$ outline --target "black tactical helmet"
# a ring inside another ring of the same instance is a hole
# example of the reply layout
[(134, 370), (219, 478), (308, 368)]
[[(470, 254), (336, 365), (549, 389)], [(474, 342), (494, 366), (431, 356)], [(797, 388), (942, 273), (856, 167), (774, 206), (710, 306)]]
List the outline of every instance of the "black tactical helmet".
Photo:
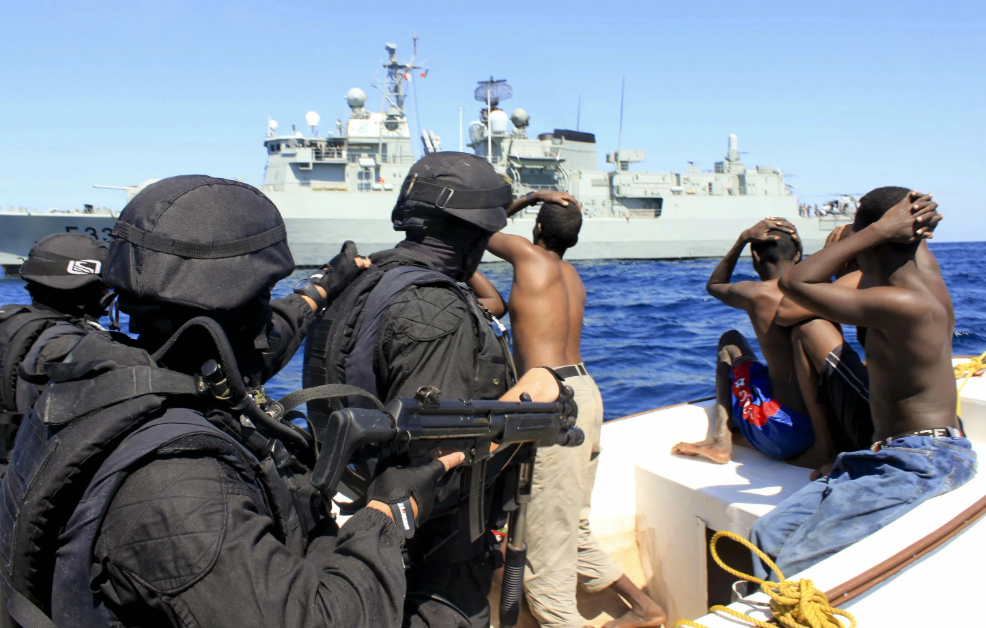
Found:
[(100, 274), (108, 258), (108, 252), (106, 246), (93, 238), (85, 235), (68, 233), (57, 233), (42, 238), (30, 252), (27, 261), (22, 265), (20, 274), (23, 279), (55, 289), (66, 290), (73, 290), (101, 281)]
[(200, 175), (187, 175), (164, 179), (147, 187), (126, 205), (114, 230), (108, 262), (103, 273), (104, 283), (121, 293), (142, 299), (205, 310), (233, 310), (265, 291), (294, 270), (294, 262), (287, 244), (285, 227), (279, 212), (272, 202), (257, 189), (244, 183)]
[(404, 231), (424, 228), (431, 221), (440, 220), (447, 216), (453, 216), (471, 224), (489, 233), (497, 232), (507, 224), (506, 209), (513, 199), (511, 188), (486, 160), (476, 155), (457, 152), (440, 152), (427, 155), (412, 166), (402, 186), (400, 196), (391, 215), (395, 230)]

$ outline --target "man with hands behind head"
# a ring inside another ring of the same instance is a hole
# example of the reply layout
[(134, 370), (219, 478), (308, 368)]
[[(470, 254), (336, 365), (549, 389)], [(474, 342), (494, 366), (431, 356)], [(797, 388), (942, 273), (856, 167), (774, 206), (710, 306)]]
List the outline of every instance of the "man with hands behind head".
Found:
[[(783, 296), (777, 285), (778, 279), (801, 260), (801, 244), (793, 224), (782, 218), (766, 218), (740, 234), (738, 240), (714, 270), (706, 286), (709, 293), (727, 305), (745, 311), (749, 317), (764, 355), (766, 366), (758, 361), (750, 345), (740, 332), (729, 329), (719, 340), (716, 382), (717, 400), (715, 421), (710, 437), (698, 443), (678, 443), (672, 453), (705, 457), (717, 463), (725, 463), (731, 459), (734, 430), (762, 454), (776, 459), (790, 460), (802, 466), (818, 467), (830, 461), (834, 454), (825, 414), (815, 401), (815, 392), (804, 390), (795, 358), (794, 344), (813, 347), (824, 358), (821, 347), (841, 343), (841, 333), (829, 321), (817, 320), (790, 327), (779, 324), (776, 318)], [(754, 270), (760, 275), (760, 281), (731, 282), (731, 276), (739, 257), (747, 244), (751, 245)]]
[[(861, 199), (854, 226), (854, 234), (820, 251), (781, 277), (780, 288), (794, 302), (835, 322), (867, 327), (866, 344), (875, 445), (868, 449), (840, 454), (829, 473), (792, 495), (754, 525), (750, 539), (774, 559), (786, 576), (797, 573), (880, 529), (928, 499), (962, 485), (976, 473), (977, 458), (956, 419), (956, 391), (951, 361), (954, 314), (948, 291), (935, 264), (918, 264), (922, 241), (930, 238), (941, 217), (930, 195), (921, 195), (900, 186), (875, 189)], [(864, 273), (858, 289), (830, 283), (829, 278), (854, 257)], [(755, 558), (755, 570), (764, 575), (767, 569)]]
[[(638, 588), (603, 550), (590, 530), (589, 519), (592, 492), (599, 455), (603, 408), (600, 391), (582, 361), (580, 345), (586, 298), (585, 287), (575, 267), (562, 259), (566, 251), (577, 244), (582, 221), (581, 209), (575, 198), (561, 191), (540, 191), (516, 200), (507, 210), (508, 216), (536, 203), (541, 203), (531, 240), (501, 232), (492, 235), (486, 249), (513, 266), (513, 281), (509, 300), (515, 359), (519, 373), (532, 373), (548, 366), (573, 390), (579, 410), (577, 425), (587, 435), (584, 443), (577, 447), (539, 449), (534, 467), (532, 498), (526, 513), (528, 554), (525, 588), (530, 609), (542, 627), (579, 628), (587, 623), (578, 611), (576, 595), (580, 585), (591, 593), (609, 589), (621, 596), (632, 608), (609, 624), (607, 628), (639, 628), (664, 624), (666, 612)], [(476, 273), (470, 283), (488, 308), (498, 317), (507, 310), (492, 285)]]

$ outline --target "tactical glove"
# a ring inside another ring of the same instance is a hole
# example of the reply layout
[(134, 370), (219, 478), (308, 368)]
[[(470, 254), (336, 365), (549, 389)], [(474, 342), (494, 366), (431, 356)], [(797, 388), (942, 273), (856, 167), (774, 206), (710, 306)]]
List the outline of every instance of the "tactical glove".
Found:
[(363, 270), (357, 266), (355, 259), (359, 254), (354, 241), (346, 241), (343, 245), (339, 254), (330, 260), (325, 269), (319, 271), (310, 276), (311, 280), (326, 292), (326, 301), (331, 304), (334, 300)]
[[(368, 501), (380, 501), (390, 506), (395, 522), (406, 538), (412, 538), (417, 526), (425, 522), (430, 514), (435, 498), (436, 484), (446, 470), (442, 461), (436, 460), (426, 465), (410, 468), (391, 467), (375, 479), (370, 485), (366, 496)], [(411, 502), (413, 496), (418, 508), (418, 515), (415, 521)]]

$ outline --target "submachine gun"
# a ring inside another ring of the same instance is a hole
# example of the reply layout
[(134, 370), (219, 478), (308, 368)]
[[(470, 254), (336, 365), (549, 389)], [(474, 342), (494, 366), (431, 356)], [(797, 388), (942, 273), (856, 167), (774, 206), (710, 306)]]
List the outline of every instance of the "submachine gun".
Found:
[(510, 461), (519, 465), (514, 509), (509, 512), (507, 546), (500, 607), (501, 626), (516, 626), (520, 609), (527, 546), (524, 537), (526, 505), (530, 500), (534, 460), (537, 448), (551, 446), (578, 446), (584, 442), (584, 432), (575, 426), (577, 410), (572, 389), (564, 386), (555, 402), (533, 402), (525, 393), (519, 402), (441, 399), (440, 391), (432, 387), (419, 388), (414, 399), (395, 399), (385, 406), (362, 389), (341, 385), (325, 385), (292, 393), (279, 401), (282, 414), (312, 399), (354, 395), (369, 398), (376, 408), (345, 408), (331, 413), (325, 423), (314, 427), (322, 446), (312, 474), (312, 484), (328, 499), (334, 495), (341, 482), (349, 487), (358, 486), (356, 494), (364, 494), (370, 478), (359, 477), (351, 467), (365, 460), (399, 460), (410, 466), (430, 463), (437, 455), (459, 451), (465, 454), (461, 491), (468, 493), (467, 507), (470, 539), (475, 540), (485, 533), (486, 514), (484, 510), (486, 467), (493, 448), (517, 445)]

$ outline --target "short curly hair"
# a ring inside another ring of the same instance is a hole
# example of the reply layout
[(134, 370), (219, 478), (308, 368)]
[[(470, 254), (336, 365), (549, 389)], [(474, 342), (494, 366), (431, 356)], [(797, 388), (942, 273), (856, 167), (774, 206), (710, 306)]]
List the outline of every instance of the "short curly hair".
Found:
[(541, 227), (540, 239), (543, 240), (548, 249), (557, 252), (562, 252), (576, 245), (578, 241), (578, 235), (582, 225), (582, 215), (580, 210), (573, 205), (565, 206), (553, 203), (544, 203), (539, 211), (536, 221)]
[(854, 231), (858, 232), (877, 221), (890, 209), (906, 197), (911, 189), (898, 186), (888, 186), (874, 189), (860, 198), (859, 204), (854, 223)]

